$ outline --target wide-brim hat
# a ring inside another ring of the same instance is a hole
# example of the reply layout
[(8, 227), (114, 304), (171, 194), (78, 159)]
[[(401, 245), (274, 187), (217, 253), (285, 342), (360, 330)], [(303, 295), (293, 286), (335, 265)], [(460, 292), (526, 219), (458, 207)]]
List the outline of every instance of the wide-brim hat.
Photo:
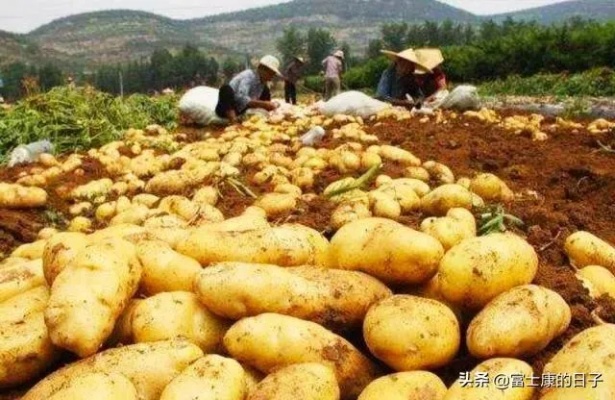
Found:
[(304, 58), (299, 56), (295, 56), (294, 59), (295, 59), (301, 63), (303, 64), (305, 63), (305, 59)]
[(279, 69), (280, 68), (280, 64), (279, 60), (275, 57), (270, 55), (267, 55), (262, 58), (259, 62), (259, 66), (263, 66), (269, 69), (275, 73), (277, 75), (281, 77), (283, 75), (282, 74)]
[(339, 51), (334, 52), (333, 56), (336, 57), (343, 59), (344, 59), (344, 52), (341, 50), (337, 50)]
[(387, 50), (381, 50), (381, 53), (384, 54), (391, 59), (395, 61), (399, 59), (405, 60), (410, 62), (416, 65), (416, 72), (427, 73), (431, 72), (431, 69), (423, 64), (423, 63), (419, 58), (414, 49), (407, 49), (401, 52), (395, 52)]
[[(416, 49), (415, 51), (416, 55), (423, 65), (427, 67), (430, 71), (434, 69), (443, 63), (444, 59), (443, 55), (440, 49), (432, 48)], [(422, 74), (426, 72), (423, 71), (417, 71), (418, 74)]]

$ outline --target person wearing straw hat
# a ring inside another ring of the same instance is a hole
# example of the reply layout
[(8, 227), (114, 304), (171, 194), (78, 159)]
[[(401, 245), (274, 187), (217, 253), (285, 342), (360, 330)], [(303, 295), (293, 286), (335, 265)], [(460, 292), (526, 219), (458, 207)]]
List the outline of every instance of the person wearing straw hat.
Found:
[(341, 89), (341, 80), (343, 69), (344, 51), (338, 50), (331, 55), (324, 59), (322, 63), (324, 69), (325, 81), (325, 92), (324, 97), (326, 101), (340, 93)]
[(416, 100), (422, 97), (421, 89), (416, 80), (414, 75), (417, 71), (430, 72), (428, 68), (419, 59), (416, 53), (413, 49), (407, 49), (401, 52), (394, 52), (385, 50), (380, 51), (392, 60), (392, 64), (382, 73), (377, 89), (376, 97), (380, 100), (388, 102), (394, 105), (413, 109), (417, 104)]
[(271, 101), (271, 93), (268, 86), (268, 82), (272, 81), (275, 76), (282, 77), (283, 75), (279, 70), (280, 62), (275, 56), (267, 55), (260, 60), (256, 70), (248, 69), (233, 77), (229, 83), (224, 85), (220, 89), (218, 103), (215, 110), (217, 115), (221, 118), (227, 119), (232, 123), (236, 122), (237, 116), (252, 108), (259, 108), (271, 111), (277, 108), (277, 104)]
[(302, 70), (305, 64), (305, 60), (301, 57), (295, 56), (291, 62), (287, 65), (284, 71), (285, 87), (285, 102), (295, 105), (297, 104), (297, 95), (296, 86), (297, 82), (301, 76)]
[(429, 106), (434, 105), (442, 98), (446, 96), (447, 92), (447, 80), (441, 66), (444, 60), (442, 53), (439, 49), (432, 48), (416, 49), (415, 52), (420, 63), (426, 68), (416, 69), (414, 73), (416, 82), (422, 93), (425, 99), (425, 105)]

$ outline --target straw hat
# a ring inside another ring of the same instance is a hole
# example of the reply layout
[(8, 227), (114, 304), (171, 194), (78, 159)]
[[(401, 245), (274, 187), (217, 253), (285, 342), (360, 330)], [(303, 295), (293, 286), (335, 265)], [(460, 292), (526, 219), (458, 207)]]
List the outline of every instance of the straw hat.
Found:
[(381, 52), (391, 59), (395, 61), (401, 59), (411, 62), (417, 66), (416, 73), (426, 73), (431, 72), (431, 69), (425, 65), (423, 63), (419, 58), (415, 50), (413, 49), (407, 49), (398, 53), (391, 51), (385, 50), (381, 50)]
[(294, 58), (301, 63), (304, 64), (305, 62), (304, 58), (299, 56), (295, 56)]
[[(415, 50), (416, 55), (423, 65), (427, 67), (430, 70), (432, 70), (440, 65), (444, 60), (441, 50), (434, 48), (424, 48)], [(417, 70), (416, 74), (424, 74), (424, 71)]]
[(282, 76), (282, 74), (279, 70), (280, 64), (279, 60), (275, 57), (270, 55), (265, 55), (259, 62), (259, 66), (263, 66), (269, 69), (275, 73), (279, 76)]
[(338, 57), (339, 58), (344, 59), (344, 52), (341, 50), (336, 51), (333, 55), (334, 57)]

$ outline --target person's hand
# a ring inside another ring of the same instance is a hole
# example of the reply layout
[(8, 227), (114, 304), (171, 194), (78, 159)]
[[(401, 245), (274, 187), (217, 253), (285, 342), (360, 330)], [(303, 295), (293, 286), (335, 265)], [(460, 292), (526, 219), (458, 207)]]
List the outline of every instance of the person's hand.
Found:
[(273, 111), (279, 107), (279, 104), (278, 104), (274, 102), (268, 102), (266, 105), (266, 109), (269, 111)]

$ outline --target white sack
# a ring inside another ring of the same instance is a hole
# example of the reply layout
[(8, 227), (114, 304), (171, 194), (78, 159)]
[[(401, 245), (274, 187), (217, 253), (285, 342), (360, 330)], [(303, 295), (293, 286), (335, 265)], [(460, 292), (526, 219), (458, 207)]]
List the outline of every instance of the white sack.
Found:
[(216, 115), (215, 110), (218, 102), (219, 90), (215, 88), (204, 86), (198, 86), (187, 91), (182, 97), (179, 102), (179, 111), (197, 124), (204, 125), (224, 121)]
[(363, 118), (367, 118), (372, 116), (389, 107), (390, 105), (375, 99), (361, 92), (355, 91), (349, 91), (340, 94), (332, 98), (320, 107), (320, 112), (326, 116), (331, 117), (335, 115), (340, 114), (355, 116), (359, 116)]

